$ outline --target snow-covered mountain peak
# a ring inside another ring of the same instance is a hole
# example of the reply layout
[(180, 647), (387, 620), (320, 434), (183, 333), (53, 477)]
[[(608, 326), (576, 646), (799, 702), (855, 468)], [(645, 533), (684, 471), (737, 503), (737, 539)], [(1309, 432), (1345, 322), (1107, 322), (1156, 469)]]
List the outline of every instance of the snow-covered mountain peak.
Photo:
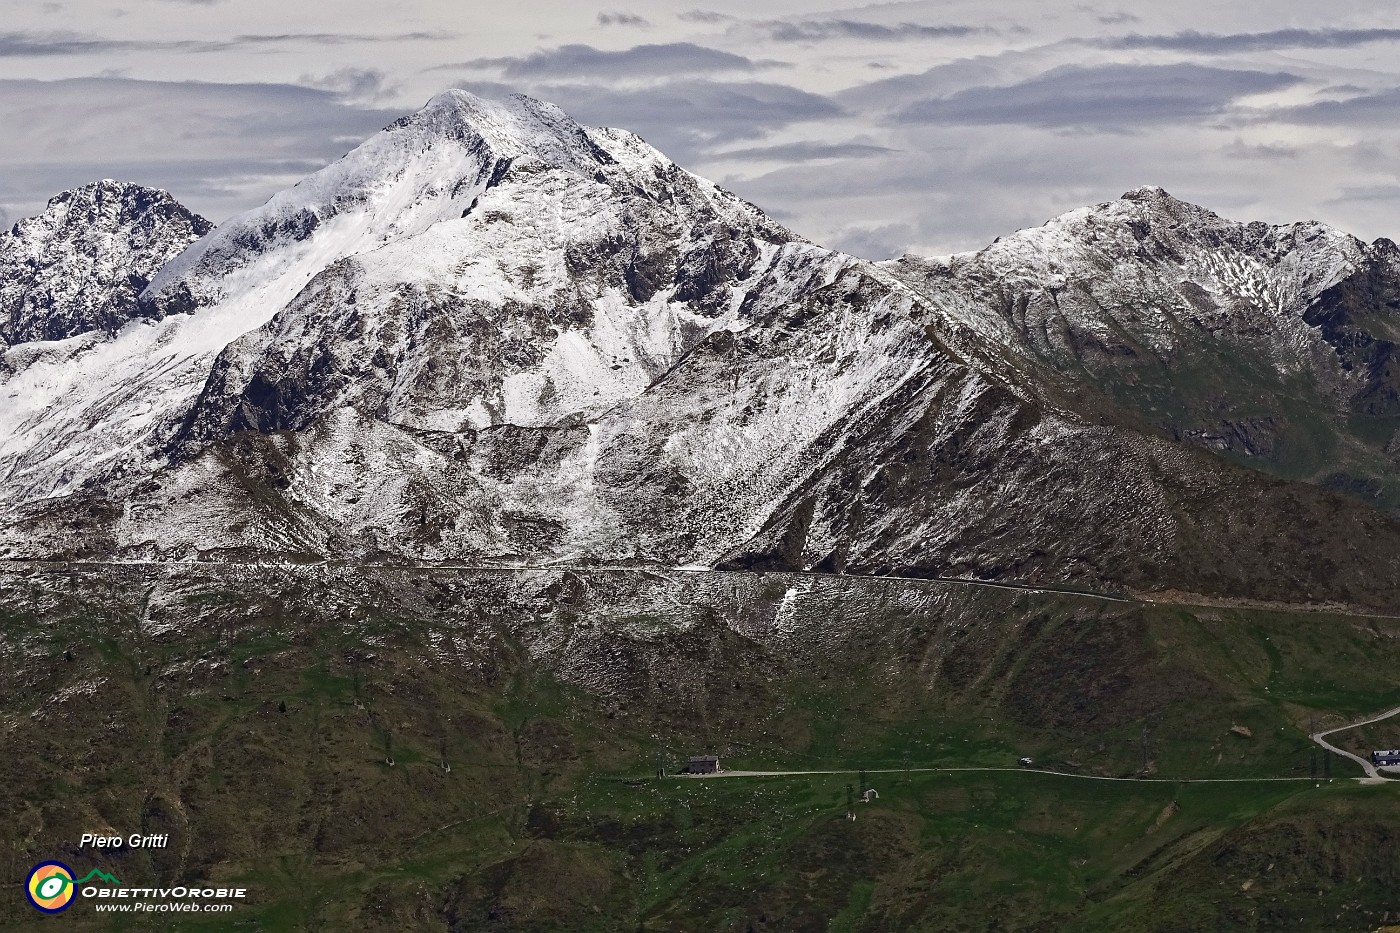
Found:
[(536, 121), (525, 120), (522, 106), (506, 107), (457, 91), (436, 96), (425, 108), (386, 127), (340, 159), (272, 197), (266, 204), (226, 222), (217, 234), (196, 245), (162, 271), (142, 298), (153, 316), (184, 312), (236, 296), (241, 291), (257, 292), (255, 316), (269, 314), (291, 299), (314, 274), (339, 258), (375, 249), (394, 238), (418, 234), (438, 222), (463, 216), (483, 190), (531, 147), (555, 157), (565, 148)]
[(436, 224), (466, 217), (488, 189), (521, 174), (558, 171), (585, 183), (607, 185), (622, 197), (638, 195), (675, 207), (681, 204), (768, 224), (753, 206), (686, 172), (630, 132), (587, 129), (553, 105), (521, 95), (495, 102), (458, 89), (435, 95), (423, 109), (399, 119), (333, 163), (270, 199), (265, 205), (225, 222), (216, 233), (193, 247), (162, 270), (141, 299), (147, 316), (157, 318), (245, 296), (243, 314), (264, 319), (293, 298), (317, 272), (339, 259), (375, 250), (395, 239), (420, 234)]
[(135, 184), (106, 179), (55, 195), (40, 214), (17, 222), (8, 232), (0, 232), (0, 339), (12, 345), (38, 340), (59, 340), (95, 330), (111, 333), (136, 314), (137, 296), (158, 269), (211, 228), (209, 222), (182, 207), (167, 192)]
[(1140, 240), (1152, 233), (1179, 229), (1190, 233), (1220, 226), (1237, 226), (1207, 208), (1175, 197), (1160, 186), (1148, 185), (1131, 189), (1115, 199), (1070, 211), (1049, 220), (1043, 226), (1078, 238), (1084, 236), (1084, 230), (1103, 225), (1122, 227)]
[[(228, 220), (167, 264), (140, 296), (140, 313), (151, 326), (127, 328), (106, 344), (69, 344), (26, 360), (24, 376), (6, 386), (23, 403), (0, 413), (0, 462), (14, 461), (9, 488), (18, 496), (62, 495), (98, 476), (112, 476), (158, 463), (183, 423), (209, 439), (248, 426), (302, 425), (341, 405), (372, 409), (412, 429), (457, 431), (503, 424), (544, 425), (590, 415), (638, 394), (708, 334), (735, 319), (749, 284), (782, 245), (798, 239), (741, 199), (685, 171), (630, 132), (586, 129), (553, 106), (523, 96), (496, 102), (449, 90), (253, 211)], [(56, 419), (59, 410), (84, 416)]]
[[(1333, 450), (1354, 450), (1355, 488), (1386, 480), (1399, 440), (1380, 440), (1400, 409), (1392, 335), (1400, 271), (1370, 257), (1381, 254), (1321, 225), (1236, 224), (1147, 187), (949, 260), (872, 264), (802, 241), (724, 189), (686, 172), (631, 132), (583, 127), (553, 106), (522, 97), (495, 102), (452, 90), (187, 249), (155, 278), (123, 326), (9, 347), (0, 364), (0, 556), (334, 557), (688, 564), (1177, 587), (1246, 548), (1273, 528), (1301, 527), (1335, 505), (1170, 444), (1164, 437), (1259, 457), (1286, 475), (1334, 483), (1310, 465), (1264, 459), (1273, 448)], [(21, 240), (62, 245), (45, 281), (81, 284), (105, 230), (145, 229), (112, 220), (142, 199), (104, 184), (58, 200)], [(1372, 540), (1393, 557), (1392, 539), (1354, 521), (1357, 532), (1304, 544), (1270, 576), (1320, 598), (1366, 583), (1358, 574), (1332, 582), (1336, 540)], [(1361, 431), (1314, 444), (1315, 425), (1350, 424), (1348, 413), (1372, 418)], [(1279, 517), (1261, 533), (1253, 523), (1189, 524), (1250, 511)], [(1359, 256), (1364, 268), (1329, 287)], [(1394, 579), (1393, 558), (1371, 574)]]
[[(1129, 268), (1172, 267), (1221, 298), (1239, 305), (1296, 313), (1304, 303), (1354, 270), (1367, 254), (1368, 246), (1356, 238), (1316, 221), (1274, 225), (1258, 221), (1244, 223), (1227, 219), (1208, 209), (1175, 197), (1159, 186), (1141, 186), (1116, 199), (1067, 212), (1042, 224), (1001, 238), (981, 250), (930, 260), (909, 257), (909, 261), (930, 268), (999, 270), (1030, 286), (1060, 288), (1067, 283), (1122, 276)], [(1288, 281), (1281, 285), (1267, 269), (1283, 273)]]
[[(1400, 271), (1383, 246), (1370, 245), (1318, 221), (1276, 225), (1260, 221), (1238, 222), (1173, 196), (1158, 186), (1133, 188), (1119, 198), (1068, 212), (1039, 226), (1004, 237), (984, 249), (933, 261), (907, 257), (884, 267), (918, 289), (937, 290), (947, 311), (1033, 368), (1056, 373), (1090, 373), (1092, 383), (1106, 388), (1111, 405), (1126, 405), (1162, 431), (1209, 448), (1262, 459), (1304, 445), (1307, 406), (1358, 410), (1388, 413), (1394, 397), (1391, 373), (1383, 363), (1390, 334), (1395, 334), (1393, 284)], [(1370, 475), (1378, 475), (1376, 451), (1346, 437)], [(1307, 467), (1322, 476), (1338, 468), (1321, 462)]]
[[(454, 432), (502, 425), (541, 426), (593, 416), (642, 392), (711, 332), (734, 321), (752, 275), (785, 243), (800, 240), (740, 198), (684, 170), (635, 135), (623, 130), (586, 128), (552, 105), (519, 94), (499, 103), (455, 89), (438, 95), (324, 172), (343, 192), (347, 171), (415, 192), (412, 198), (371, 193), (355, 226), (337, 220), (345, 234), (309, 230), (307, 243), (331, 244), (338, 252), (283, 243), (276, 254), (285, 258), (301, 248), (320, 270), (308, 281), (282, 277), (295, 291), (274, 320), (227, 347), (183, 437), (213, 438), (250, 427), (304, 426), (336, 406), (374, 407), (379, 416), (412, 429)], [(285, 194), (289, 199), (326, 182), (315, 176)], [(394, 203), (393, 215), (380, 215), (381, 200)]]
[(404, 131), (454, 139), (478, 138), (492, 149), (498, 158), (532, 158), (552, 167), (567, 168), (590, 173), (598, 165), (612, 162), (610, 156), (593, 141), (588, 130), (555, 105), (517, 94), (500, 101), (489, 100), (459, 89), (450, 89), (436, 95), (420, 110), (397, 121), (386, 132)]
[(1188, 203), (1174, 197), (1162, 187), (1157, 185), (1142, 185), (1125, 192), (1117, 200), (1151, 202), (1170, 204), (1184, 204)]

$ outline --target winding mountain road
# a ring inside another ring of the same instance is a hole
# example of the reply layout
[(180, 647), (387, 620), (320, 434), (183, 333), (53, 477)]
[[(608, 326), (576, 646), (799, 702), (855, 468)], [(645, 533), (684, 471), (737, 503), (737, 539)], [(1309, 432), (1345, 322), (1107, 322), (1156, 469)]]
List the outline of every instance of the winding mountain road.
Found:
[[(1148, 783), (1238, 783), (1294, 781), (1314, 781), (1312, 777), (1208, 778), (1164, 778), (1118, 777), (1069, 773), (1031, 768), (985, 767), (942, 767), (925, 768), (865, 769), (866, 774), (913, 772), (1022, 772), (1088, 780)], [(1372, 724), (1400, 715), (1400, 706), (1375, 716), (1311, 734), (1309, 738), (1325, 750), (1355, 762), (1363, 768), (1366, 777), (1355, 779), (1364, 784), (1383, 784), (1398, 779), (1384, 775), (1368, 760), (1327, 741), (1327, 736)], [(841, 770), (727, 771), (711, 774), (675, 776), (695, 779), (816, 775), (855, 774), (856, 770)]]
[(1334, 734), (1385, 720), (1400, 714), (1400, 706), (1386, 712), (1362, 721), (1352, 723), (1311, 734), (1310, 739), (1326, 750), (1358, 763), (1364, 769), (1366, 777), (1358, 780), (1370, 784), (1387, 782), (1393, 779), (1382, 774), (1369, 760), (1334, 745), (1327, 741), (1327, 737)]
[(0, 558), (0, 570), (33, 570), (61, 573), (118, 568), (288, 568), (312, 569), (353, 567), (361, 571), (523, 573), (546, 571), (567, 571), (580, 574), (616, 574), (664, 577), (669, 574), (810, 578), (857, 583), (875, 581), (908, 585), (935, 584), (1018, 591), (1034, 595), (1053, 594), (1121, 604), (1147, 606), (1176, 606), (1341, 614), (1365, 618), (1400, 619), (1400, 615), (1386, 615), (1365, 607), (1328, 604), (1297, 604), (1228, 599), (1192, 593), (1159, 594), (1128, 592), (1109, 592), (1068, 585), (949, 576), (914, 576), (793, 570), (760, 571), (735, 569), (722, 570), (706, 565), (620, 565), (579, 563), (563, 560), (526, 564), (492, 562), (466, 563), (458, 561), (379, 563), (350, 559), (329, 558), (309, 561), (209, 561), (154, 559), (96, 560), (63, 560)]
[[(1116, 782), (1177, 784), (1190, 783), (1261, 783), (1311, 781), (1310, 777), (1189, 778), (1161, 778), (1119, 777), (1061, 772), (1043, 769), (1015, 767), (926, 767), (919, 768), (863, 769), (865, 774), (989, 772), (1009, 772), (1048, 775), (1073, 779)], [(676, 774), (672, 777), (697, 780), (726, 778), (858, 774), (859, 769), (839, 769), (835, 770), (799, 770), (765, 771), (740, 770), (703, 774)]]

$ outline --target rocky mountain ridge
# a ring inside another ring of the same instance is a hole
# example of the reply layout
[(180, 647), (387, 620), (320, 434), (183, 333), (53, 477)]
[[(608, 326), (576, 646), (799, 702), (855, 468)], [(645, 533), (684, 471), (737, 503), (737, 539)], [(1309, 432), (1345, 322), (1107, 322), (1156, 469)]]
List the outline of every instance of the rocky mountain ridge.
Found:
[[(145, 323), (83, 346), (36, 342), (0, 386), (1, 553), (10, 557), (75, 556), (289, 560), (336, 558), (524, 563), (613, 562), (960, 576), (1111, 588), (1178, 589), (1257, 598), (1393, 603), (1400, 574), (1400, 527), (1381, 511), (1313, 486), (1271, 478), (1218, 457), (1195, 408), (1236, 404), (1275, 381), (1293, 379), (1313, 409), (1386, 398), (1389, 254), (1318, 225), (1235, 225), (1150, 188), (1012, 236), (974, 255), (872, 264), (812, 245), (623, 131), (582, 127), (553, 106), (521, 97), (501, 104), (450, 91), (259, 209), (227, 222), (160, 269), (137, 303)], [(1262, 375), (1219, 367), (1249, 351)], [(1380, 367), (1371, 396), (1357, 380)]]
[(95, 330), (111, 335), (138, 313), (137, 299), (154, 275), (213, 227), (207, 220), (184, 209), (167, 192), (108, 179), (65, 192), (51, 199), (42, 214), (17, 222), (9, 232), (0, 232), (0, 339), (10, 346), (36, 341), (57, 341)]
[(1279, 225), (1237, 223), (1176, 199), (1159, 188), (1141, 188), (1111, 202), (1079, 210), (1002, 239), (979, 252), (938, 259), (906, 258), (881, 265), (912, 287), (938, 297), (953, 315), (1005, 350), (1040, 380), (1053, 382), (1110, 417), (1280, 475), (1347, 491), (1390, 512), (1400, 509), (1400, 370), (1394, 362), (1400, 330), (1400, 251), (1387, 239), (1370, 244), (1316, 222)]

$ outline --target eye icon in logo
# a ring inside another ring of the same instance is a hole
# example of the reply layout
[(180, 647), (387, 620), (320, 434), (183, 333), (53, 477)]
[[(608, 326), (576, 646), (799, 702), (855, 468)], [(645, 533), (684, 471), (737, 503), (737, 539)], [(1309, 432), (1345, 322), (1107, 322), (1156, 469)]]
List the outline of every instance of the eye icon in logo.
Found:
[(39, 911), (52, 914), (62, 912), (70, 906), (75, 896), (74, 876), (72, 870), (62, 863), (49, 861), (41, 863), (33, 868), (29, 874), (26, 885), (26, 893), (31, 904)]

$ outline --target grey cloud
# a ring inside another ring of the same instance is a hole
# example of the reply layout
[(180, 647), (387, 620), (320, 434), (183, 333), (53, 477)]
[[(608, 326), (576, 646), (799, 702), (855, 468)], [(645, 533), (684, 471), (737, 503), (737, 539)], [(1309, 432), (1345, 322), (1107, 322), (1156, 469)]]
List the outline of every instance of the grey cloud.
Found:
[(1238, 140), (1233, 144), (1222, 150), (1224, 154), (1232, 158), (1272, 160), (1279, 159), (1297, 159), (1301, 152), (1298, 147), (1289, 145), (1264, 143), (1256, 144), (1250, 144)]
[(625, 12), (600, 12), (597, 16), (598, 25), (607, 26), (646, 27), (651, 25), (647, 19), (639, 15)]
[(759, 137), (792, 123), (836, 117), (843, 112), (827, 98), (784, 85), (754, 82), (723, 84), (688, 80), (628, 94), (594, 94), (590, 100), (581, 96), (575, 104), (580, 112), (597, 115), (593, 121), (632, 128), (651, 139), (659, 148), (678, 158), (697, 156), (718, 144)]
[(887, 147), (858, 143), (829, 144), (804, 141), (769, 146), (755, 147), (711, 153), (709, 157), (716, 160), (800, 162), (827, 159), (867, 158), (897, 151)]
[(347, 67), (323, 76), (303, 75), (300, 81), (302, 85), (334, 92), (343, 99), (374, 102), (386, 99), (394, 94), (397, 88), (387, 83), (385, 73), (379, 69)]
[(991, 31), (987, 28), (962, 25), (927, 25), (905, 22), (893, 26), (856, 20), (835, 19), (823, 20), (765, 21), (754, 25), (765, 32), (771, 40), (782, 42), (813, 42), (836, 39), (853, 39), (891, 41), (912, 39), (955, 38)]
[(1042, 73), (1064, 60), (1052, 47), (1020, 52), (1011, 52), (956, 59), (915, 74), (899, 74), (851, 87), (834, 95), (842, 104), (853, 110), (883, 113), (933, 97), (943, 97), (955, 91), (982, 86), (999, 86), (1022, 76)]
[(1357, 201), (1372, 203), (1379, 201), (1395, 201), (1400, 200), (1400, 184), (1391, 183), (1367, 186), (1344, 186), (1330, 202), (1336, 204)]
[(1007, 124), (1052, 128), (1086, 128), (1127, 131), (1146, 125), (1188, 121), (1220, 115), (1239, 97), (1281, 89), (1297, 84), (1301, 79), (1291, 74), (1214, 68), (1188, 64), (1144, 66), (1114, 64), (1094, 67), (1062, 67), (1009, 87), (973, 87), (942, 98), (919, 101), (903, 109), (896, 118), (905, 123)]
[[(447, 32), (416, 31), (396, 34), (338, 33), (294, 33), (237, 35), (225, 44), (237, 46), (275, 45), (304, 43), (319, 45), (338, 45), (368, 43), (384, 43), (430, 41), (441, 41), (455, 38), (455, 34)], [(210, 45), (221, 45), (216, 42)]]
[(855, 171), (838, 163), (814, 163), (784, 167), (754, 178), (726, 178), (725, 186), (762, 206), (797, 206), (790, 225), (803, 235), (868, 258), (881, 259), (908, 250), (929, 255), (982, 247), (998, 236), (1039, 223), (1063, 211), (1110, 198), (1140, 184), (1163, 183), (1180, 196), (1191, 196), (1197, 189), (1182, 178), (1191, 168), (1178, 147), (1168, 147), (1158, 161), (1176, 166), (1170, 174), (1141, 156), (1161, 150), (1161, 140), (1126, 136), (1105, 140), (1071, 134), (1057, 140), (1055, 157), (1047, 157), (1038, 137), (1032, 134), (1007, 134), (984, 126), (910, 130), (901, 151), (880, 157), (871, 170)]
[(1136, 34), (1087, 40), (1087, 44), (1099, 48), (1115, 50), (1137, 50), (1146, 49), (1179, 51), (1203, 54), (1218, 54), (1298, 48), (1347, 48), (1365, 44), (1400, 40), (1400, 29), (1373, 28), (1369, 29), (1307, 29), (1291, 28), (1251, 33), (1215, 34), (1190, 30), (1168, 35), (1148, 35)]
[(829, 245), (846, 253), (870, 260), (883, 260), (898, 257), (907, 251), (916, 234), (912, 226), (905, 223), (893, 223), (871, 227), (848, 227), (839, 229), (829, 238)]
[(1123, 10), (1104, 11), (1088, 4), (1082, 4), (1073, 8), (1078, 12), (1093, 16), (1100, 23), (1106, 25), (1116, 25), (1141, 21), (1139, 17)]
[(308, 45), (331, 46), (351, 44), (441, 40), (451, 38), (451, 34), (422, 32), (377, 35), (344, 33), (313, 33), (249, 34), (214, 40), (175, 39), (171, 40), (133, 40), (111, 39), (64, 32), (0, 32), (0, 57), (36, 57), (135, 52), (165, 51), (198, 53), (290, 45)]
[[(1286, 223), (1302, 219), (1320, 219), (1369, 240), (1379, 236), (1397, 237), (1396, 202), (1389, 192), (1400, 147), (1395, 117), (1370, 123), (1371, 132), (1350, 134), (1367, 144), (1337, 146), (1334, 134), (1282, 134), (1246, 141), (1261, 144), (1287, 143), (1299, 146), (1295, 157), (1284, 151), (1228, 152), (1236, 133), (1189, 123), (1159, 123), (1133, 134), (1041, 133), (988, 125), (913, 125), (891, 128), (891, 145), (899, 150), (861, 163), (818, 162), (781, 165), (757, 175), (737, 172), (722, 179), (725, 186), (766, 209), (782, 208), (793, 229), (812, 239), (878, 259), (877, 247), (896, 247), (931, 256), (982, 247), (997, 237), (1075, 208), (1108, 200), (1139, 185), (1159, 184), (1177, 196), (1239, 219)], [(902, 245), (897, 238), (861, 240), (862, 231), (900, 223), (914, 228)], [(1342, 191), (1347, 185), (1367, 191)]]
[(0, 57), (26, 57), (86, 54), (119, 51), (141, 51), (169, 47), (172, 43), (154, 42), (136, 42), (90, 38), (71, 33), (0, 32)]
[(1321, 101), (1299, 106), (1275, 109), (1260, 115), (1264, 120), (1308, 124), (1374, 126), (1392, 125), (1400, 116), (1400, 88), (1391, 88), (1374, 93), (1362, 95), (1342, 100)]
[[(983, 127), (962, 127), (939, 131), (951, 134), (949, 146), (911, 146), (881, 158), (876, 170), (854, 173), (838, 165), (818, 163), (786, 166), (744, 181), (730, 179), (731, 186), (764, 205), (792, 200), (803, 192), (823, 198), (872, 197), (908, 199), (913, 191), (916, 199), (942, 200), (960, 196), (960, 190), (972, 186), (1012, 186), (1023, 192), (1035, 188), (1055, 189), (1093, 174), (1118, 193), (1143, 182), (1130, 179), (1112, 180), (1119, 170), (1105, 171), (1103, 166), (1116, 158), (1110, 147), (1080, 143), (1072, 147), (1081, 158), (1085, 148), (1096, 148), (1100, 156), (1066, 163), (1026, 158), (1030, 147), (997, 145), (998, 135)], [(1003, 221), (966, 214), (942, 219), (954, 226), (961, 224), (973, 228), (994, 224), (992, 236), (1008, 232)], [(842, 179), (839, 186), (830, 183), (833, 176)], [(897, 213), (907, 213), (907, 203)]]
[(697, 9), (678, 14), (678, 18), (683, 21), (712, 25), (736, 20), (734, 16), (713, 11)]
[(500, 68), (504, 77), (515, 79), (563, 79), (609, 77), (636, 78), (729, 71), (752, 71), (761, 68), (778, 66), (783, 63), (755, 61), (743, 56), (687, 42), (646, 44), (619, 51), (602, 50), (585, 44), (571, 44), (521, 57), (486, 58), (438, 68)]
[(225, 84), (88, 78), (58, 81), (0, 80), (0, 126), (26, 126), (24, 135), (9, 138), (0, 155), (0, 202), (13, 214), (34, 212), (53, 193), (104, 177), (119, 177), (169, 190), (193, 209), (215, 220), (262, 202), (269, 194), (336, 158), (402, 114), (398, 111), (352, 106), (334, 91), (280, 84)]

